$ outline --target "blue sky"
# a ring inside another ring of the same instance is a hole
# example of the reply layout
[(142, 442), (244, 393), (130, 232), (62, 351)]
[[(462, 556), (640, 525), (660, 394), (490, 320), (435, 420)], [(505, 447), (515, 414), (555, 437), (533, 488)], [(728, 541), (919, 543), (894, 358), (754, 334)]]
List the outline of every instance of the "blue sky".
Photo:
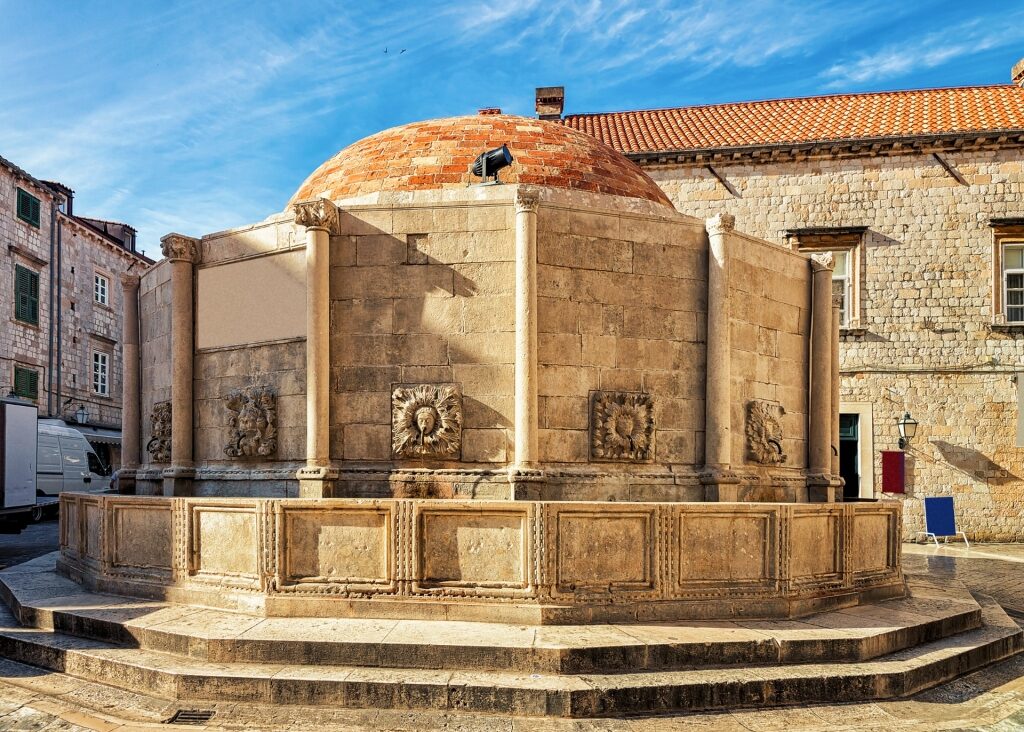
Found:
[(41, 178), (60, 180), (76, 190), (77, 213), (129, 222), (140, 231), (140, 247), (159, 257), (158, 237), (172, 230), (197, 235), (257, 221), (281, 209), (308, 173), (343, 146), (381, 129), (414, 120), (473, 112), (481, 107), (499, 106), (506, 112), (532, 115), (535, 86), (565, 85), (567, 114), (831, 93), (1008, 82), (1010, 65), (1024, 54), (1024, 4), (1005, 2), (788, 2), (621, 2), (614, 0), (470, 0), (442, 3), (199, 1), (193, 2), (0, 0), (0, 154)]

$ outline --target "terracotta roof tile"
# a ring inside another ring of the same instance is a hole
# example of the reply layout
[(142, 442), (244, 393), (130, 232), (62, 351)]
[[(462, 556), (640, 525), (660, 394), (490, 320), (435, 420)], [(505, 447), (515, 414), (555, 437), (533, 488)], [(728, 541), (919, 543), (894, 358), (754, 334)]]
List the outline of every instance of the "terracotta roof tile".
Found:
[(1024, 129), (1024, 89), (1013, 85), (984, 86), (822, 96), (625, 112), (568, 115), (562, 121), (566, 126), (592, 135), (623, 153), (634, 153), (722, 148), (936, 134)]
[(328, 160), (309, 176), (292, 198), (291, 203), (323, 195), (336, 200), (378, 191), (401, 191), (461, 187), (479, 180), (468, 171), (479, 152), (507, 144), (515, 159), (513, 164), (501, 173), (501, 179), (506, 182), (576, 189), (644, 199), (671, 206), (666, 194), (634, 163), (592, 137), (556, 123), (506, 115), (483, 115), (424, 121), (385, 130), (352, 144)]

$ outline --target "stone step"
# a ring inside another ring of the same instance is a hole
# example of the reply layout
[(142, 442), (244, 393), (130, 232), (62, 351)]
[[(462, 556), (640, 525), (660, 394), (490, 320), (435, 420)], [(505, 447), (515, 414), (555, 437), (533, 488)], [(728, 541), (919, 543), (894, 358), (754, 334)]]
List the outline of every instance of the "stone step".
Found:
[(79, 585), (40, 565), (37, 572), (0, 573), (0, 592), (22, 625), (218, 663), (304, 664), (456, 670), (497, 670), (521, 673), (560, 674), (607, 673), (808, 663), (864, 661), (977, 628), (981, 622), (981, 608), (965, 589), (935, 587), (911, 578), (911, 597), (820, 614), (798, 621), (753, 621), (564, 626), (530, 626), (454, 621), (287, 618), (264, 618), (225, 611), (84, 592)]
[(6, 608), (0, 612), (0, 654), (14, 660), (127, 689), (143, 689), (156, 696), (184, 701), (262, 701), (283, 704), (330, 705), (357, 708), (428, 709), (541, 716), (585, 717), (821, 702), (849, 702), (909, 695), (1016, 653), (1022, 649), (1022, 631), (991, 599), (978, 595), (983, 624), (975, 629), (861, 663), (823, 663), (606, 674), (531, 674), (496, 671), (424, 669), (257, 663), (216, 663), (186, 656), (123, 646), (46, 629), (24, 628)]

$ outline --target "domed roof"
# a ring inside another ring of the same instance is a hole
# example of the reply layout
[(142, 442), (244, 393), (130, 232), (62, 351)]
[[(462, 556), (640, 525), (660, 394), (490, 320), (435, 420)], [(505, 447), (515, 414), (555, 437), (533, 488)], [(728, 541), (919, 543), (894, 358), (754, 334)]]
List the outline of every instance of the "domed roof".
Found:
[(664, 192), (641, 169), (618, 152), (587, 134), (553, 122), (506, 115), (473, 115), (417, 122), (385, 130), (354, 143), (333, 156), (309, 176), (289, 203), (321, 197), (337, 200), (383, 191), (407, 191), (465, 187), (469, 183), (481, 181), (468, 170), (476, 157), (483, 151), (507, 144), (515, 161), (499, 175), (503, 182), (572, 189), (645, 199), (672, 207)]

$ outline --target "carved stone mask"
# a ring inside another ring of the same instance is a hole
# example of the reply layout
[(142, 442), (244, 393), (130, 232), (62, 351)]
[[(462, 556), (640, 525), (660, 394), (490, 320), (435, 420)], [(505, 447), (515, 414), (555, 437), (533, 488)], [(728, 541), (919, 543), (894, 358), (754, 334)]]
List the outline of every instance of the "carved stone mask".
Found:
[(421, 440), (432, 433), (437, 423), (437, 417), (436, 410), (432, 407), (426, 406), (418, 409), (415, 418), (417, 427), (420, 433)]
[(591, 405), (591, 459), (640, 462), (653, 459), (654, 422), (653, 417), (653, 402), (649, 394), (616, 392), (594, 392)]
[(393, 455), (398, 458), (427, 458), (458, 459), (461, 447), (462, 402), (461, 393), (456, 385), (418, 384), (420, 385), (396, 386), (392, 394), (392, 445)]

